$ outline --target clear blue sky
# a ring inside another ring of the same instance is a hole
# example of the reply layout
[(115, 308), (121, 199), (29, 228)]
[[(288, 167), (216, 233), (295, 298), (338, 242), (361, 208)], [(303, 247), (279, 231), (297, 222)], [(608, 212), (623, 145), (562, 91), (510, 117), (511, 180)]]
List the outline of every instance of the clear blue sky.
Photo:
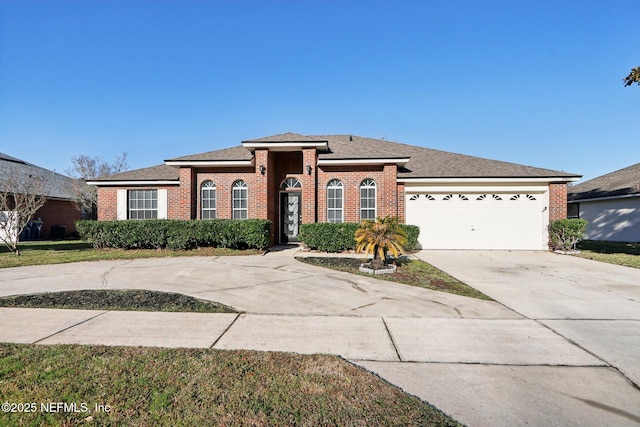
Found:
[(110, 160), (126, 150), (131, 169), (161, 164), (165, 159), (238, 145), (240, 141), (289, 131), (305, 134), (345, 133), (393, 140), (426, 147), (577, 173), (589, 178), (640, 162), (640, 86), (624, 87), (621, 79), (640, 63), (640, 0), (562, 1), (460, 0), (312, 1), (76, 0), (0, 0), (0, 151), (61, 173), (68, 169), (72, 155), (85, 154)]

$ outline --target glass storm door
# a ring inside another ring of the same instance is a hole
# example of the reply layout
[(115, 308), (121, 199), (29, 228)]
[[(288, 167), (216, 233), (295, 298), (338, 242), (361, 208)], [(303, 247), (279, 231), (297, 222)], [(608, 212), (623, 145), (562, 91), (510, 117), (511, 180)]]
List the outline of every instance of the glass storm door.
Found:
[(287, 192), (285, 193), (281, 193), (281, 208), (280, 212), (281, 218), (281, 243), (294, 242), (298, 241), (297, 238), (300, 223), (301, 225), (302, 215), (301, 192)]

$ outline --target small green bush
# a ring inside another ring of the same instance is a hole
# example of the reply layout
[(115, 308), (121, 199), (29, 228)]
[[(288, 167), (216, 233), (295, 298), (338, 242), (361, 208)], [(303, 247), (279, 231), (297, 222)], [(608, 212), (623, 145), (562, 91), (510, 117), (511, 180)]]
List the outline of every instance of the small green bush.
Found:
[(552, 221), (549, 226), (550, 232), (550, 237), (552, 245), (555, 250), (562, 250), (564, 251), (575, 250), (577, 244), (584, 236), (588, 222), (585, 219), (571, 218)]
[[(359, 228), (359, 224), (355, 223), (310, 223), (300, 225), (298, 239), (311, 249), (327, 252), (341, 252), (355, 249), (356, 245), (355, 237), (355, 232)], [(407, 233), (407, 242), (404, 249), (408, 251), (414, 250), (417, 245), (419, 233), (419, 227), (414, 225), (398, 224)]]
[(412, 251), (416, 249), (418, 243), (418, 239), (420, 231), (419, 227), (415, 225), (403, 224), (399, 224), (399, 227), (405, 231), (407, 237), (407, 241), (404, 247), (405, 251)]
[(356, 244), (354, 236), (359, 226), (354, 223), (310, 223), (300, 225), (298, 239), (311, 249), (327, 252), (340, 252), (354, 249)]
[(89, 241), (96, 248), (149, 249), (189, 250), (198, 247), (217, 247), (237, 249), (255, 248), (264, 249), (268, 247), (270, 240), (270, 221), (256, 219), (250, 220), (233, 220), (218, 219), (214, 220), (191, 221), (187, 220), (147, 220), (125, 221), (95, 221), (89, 220), (79, 221), (75, 224), (78, 232), (83, 239)]

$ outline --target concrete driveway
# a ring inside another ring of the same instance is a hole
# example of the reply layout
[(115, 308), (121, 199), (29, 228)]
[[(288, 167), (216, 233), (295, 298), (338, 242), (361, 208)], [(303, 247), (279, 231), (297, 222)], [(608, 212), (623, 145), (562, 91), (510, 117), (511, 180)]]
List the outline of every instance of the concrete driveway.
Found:
[[(476, 288), (543, 328), (594, 357), (598, 362), (570, 366), (545, 362), (540, 356), (516, 365), (505, 363), (494, 354), (491, 361), (464, 364), (440, 363), (416, 363), (407, 369), (394, 364), (376, 362), (364, 364), (390, 381), (419, 396), (470, 425), (640, 425), (640, 407), (637, 402), (640, 380), (640, 270), (544, 252), (468, 251), (421, 251), (419, 257)], [(449, 342), (477, 355), (476, 341), (458, 343), (454, 336)], [(500, 342), (500, 352), (509, 350), (509, 346)], [(606, 416), (599, 419), (592, 418), (595, 413)]]
[[(593, 295), (577, 297), (587, 301), (569, 303), (543, 294), (575, 294), (547, 283), (588, 270), (593, 261), (566, 273), (561, 263), (574, 261), (553, 254), (485, 252), (422, 252), (419, 256), (495, 297), (498, 302), (476, 300), (311, 266), (294, 260), (295, 248), (262, 256), (170, 258), (78, 263), (63, 265), (0, 269), (0, 295), (7, 295), (76, 289), (146, 289), (178, 292), (231, 305), (242, 314), (149, 313), (75, 310), (0, 309), (0, 341), (52, 344), (57, 343), (207, 347), (222, 349), (247, 349), (338, 354), (374, 372), (394, 384), (430, 402), (469, 426), (532, 425), (628, 426), (640, 424), (640, 392), (630, 381), (636, 371), (624, 340), (614, 347), (597, 340), (604, 326), (574, 315)], [(543, 271), (547, 274), (524, 280), (524, 286), (513, 278), (521, 276), (510, 270)], [(638, 325), (631, 306), (619, 306), (628, 325)], [(575, 336), (589, 338), (615, 355), (607, 358), (597, 345), (571, 338)], [(615, 282), (628, 301), (637, 289)], [(601, 274), (603, 284), (622, 274), (615, 270)], [(586, 323), (575, 326), (549, 322), (569, 322), (575, 317)], [(560, 313), (566, 304), (572, 317)], [(624, 329), (632, 332), (627, 338), (638, 341), (632, 329)], [(632, 282), (634, 277), (635, 271), (625, 271)]]

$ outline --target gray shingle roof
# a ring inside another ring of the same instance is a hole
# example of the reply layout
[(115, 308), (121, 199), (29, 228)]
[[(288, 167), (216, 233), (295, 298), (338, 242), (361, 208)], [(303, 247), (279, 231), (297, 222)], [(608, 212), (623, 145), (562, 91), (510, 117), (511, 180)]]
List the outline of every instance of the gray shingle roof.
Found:
[[(286, 133), (242, 142), (259, 142), (275, 143), (282, 142), (328, 142), (329, 150), (319, 152), (319, 160), (374, 159), (401, 159), (409, 157), (409, 162), (399, 170), (398, 177), (403, 178), (524, 178), (530, 177), (543, 178), (575, 178), (581, 176), (575, 174), (448, 152), (385, 140), (349, 135), (303, 135), (292, 133)], [(166, 162), (178, 161), (195, 162), (214, 161), (251, 160), (253, 156), (250, 150), (242, 146), (212, 151), (170, 159)], [(93, 181), (178, 179), (179, 171), (175, 168), (163, 165), (100, 178)]]
[(410, 157), (409, 162), (399, 172), (398, 177), (403, 178), (467, 178), (480, 177), (485, 178), (494, 177), (498, 178), (509, 177), (537, 177), (541, 178), (554, 177), (578, 177), (579, 175), (552, 170), (465, 155), (437, 150), (384, 140), (347, 135), (325, 135), (320, 137), (329, 139), (330, 153), (323, 153), (319, 155), (319, 159), (370, 158), (403, 158)]
[(285, 133), (261, 138), (243, 141), (244, 142), (268, 142), (272, 143), (283, 142), (327, 142), (327, 140), (320, 136), (315, 136), (303, 135), (290, 132)]
[(242, 146), (235, 147), (207, 152), (198, 154), (184, 156), (167, 160), (165, 161), (217, 161), (240, 160), (251, 160), (253, 156), (251, 152)]
[(162, 164), (161, 165), (139, 169), (113, 174), (90, 180), (92, 182), (102, 182), (107, 183), (111, 181), (140, 181), (173, 180), (178, 181), (180, 172), (178, 168)]
[(627, 167), (589, 180), (569, 188), (569, 200), (573, 201), (609, 197), (636, 195), (640, 196), (640, 163), (638, 163)]
[(6, 183), (11, 179), (17, 179), (22, 182), (27, 182), (35, 177), (44, 179), (44, 183), (43, 190), (41, 195), (50, 198), (69, 200), (73, 200), (73, 191), (74, 179), (57, 173), (5, 154), (0, 152), (0, 190), (11, 190), (6, 187)]

